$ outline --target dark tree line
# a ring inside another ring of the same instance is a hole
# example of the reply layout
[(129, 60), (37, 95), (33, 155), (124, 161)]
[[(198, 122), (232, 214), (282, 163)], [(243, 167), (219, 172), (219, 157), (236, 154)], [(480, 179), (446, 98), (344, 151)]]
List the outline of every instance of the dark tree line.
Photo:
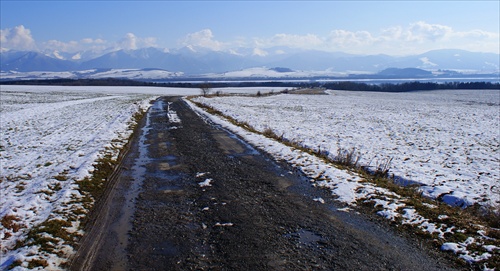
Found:
[[(328, 82), (291, 82), (279, 81), (257, 82), (237, 82), (227, 81), (225, 82), (210, 82), (210, 88), (237, 87), (275, 87), (298, 88), (310, 88), (319, 87), (328, 89), (358, 91), (393, 92), (402, 92), (428, 90), (453, 89), (500, 89), (500, 83), (484, 82), (447, 82), (443, 83), (427, 82), (421, 82), (417, 81), (392, 84), (388, 83), (378, 84), (370, 84), (359, 82), (348, 81)], [(53, 85), (76, 86), (146, 86), (169, 87), (192, 88), (200, 88), (204, 86), (206, 82), (201, 83), (197, 82), (151, 82), (137, 81), (125, 79), (113, 79), (63, 79), (39, 80), (0, 81), (0, 84), (19, 85)]]
[(390, 92), (404, 92), (413, 91), (449, 89), (500, 89), (500, 83), (482, 82), (448, 82), (444, 83), (422, 82), (415, 81), (411, 82), (392, 84), (387, 83), (381, 84), (370, 84), (354, 82), (335, 82), (323, 84), (322, 87), (329, 89), (343, 90), (360, 91)]

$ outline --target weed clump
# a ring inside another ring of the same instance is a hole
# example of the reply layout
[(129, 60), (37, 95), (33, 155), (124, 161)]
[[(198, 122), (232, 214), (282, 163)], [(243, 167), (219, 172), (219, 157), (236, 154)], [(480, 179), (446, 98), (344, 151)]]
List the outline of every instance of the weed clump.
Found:
[(10, 215), (6, 215), (0, 220), (0, 224), (6, 229), (9, 229), (13, 231), (14, 232), (18, 232), (22, 227), (22, 225), (16, 222), (22, 220), (18, 217), (14, 215), (8, 214)]
[(361, 157), (361, 155), (355, 150), (357, 149), (353, 147), (353, 148), (349, 150), (341, 148), (338, 149), (337, 154), (334, 159), (335, 160), (333, 161), (342, 166), (344, 166), (352, 168), (358, 168), (358, 164)]

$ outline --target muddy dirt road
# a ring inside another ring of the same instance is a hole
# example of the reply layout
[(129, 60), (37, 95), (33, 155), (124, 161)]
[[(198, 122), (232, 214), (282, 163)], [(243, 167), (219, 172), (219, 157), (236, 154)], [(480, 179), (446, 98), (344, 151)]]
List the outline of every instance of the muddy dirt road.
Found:
[[(271, 160), (228, 132), (205, 121), (193, 112), (180, 98), (165, 97), (156, 101), (143, 121), (141, 133), (135, 139), (116, 176), (116, 181), (97, 213), (95, 225), (86, 237), (72, 266), (72, 270), (452, 270), (447, 262), (422, 250), (382, 225), (355, 214), (337, 211), (326, 191), (316, 190), (297, 172), (285, 165)], [(325, 205), (312, 199), (319, 197), (326, 199)]]

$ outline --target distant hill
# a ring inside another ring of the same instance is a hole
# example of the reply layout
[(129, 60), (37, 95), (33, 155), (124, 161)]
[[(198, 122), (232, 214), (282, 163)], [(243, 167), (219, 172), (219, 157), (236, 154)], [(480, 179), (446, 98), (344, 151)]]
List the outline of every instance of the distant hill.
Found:
[[(420, 69), (419, 73), (425, 76), (422, 71), (436, 71), (440, 70), (461, 71), (472, 73), (498, 73), (500, 69), (500, 54), (471, 52), (462, 50), (437, 50), (418, 55), (401, 57), (385, 55), (355, 55), (338, 52), (328, 52), (309, 50), (302, 51), (289, 49), (283, 47), (264, 53), (256, 54), (255, 50), (241, 50), (245, 53), (214, 51), (198, 48), (186, 47), (176, 50), (165, 50), (157, 48), (146, 48), (135, 50), (121, 50), (94, 57), (96, 52), (80, 52), (74, 55), (52, 52), (2, 51), (0, 55), (1, 59), (0, 66), (1, 71), (29, 72), (36, 71), (49, 71), (53, 72), (72, 71), (95, 69), (160, 69), (175, 73), (182, 73), (188, 75), (197, 75), (211, 73), (221, 73), (241, 70), (257, 67), (276, 67), (274, 71), (288, 73), (294, 71), (327, 71), (347, 74), (368, 73), (374, 74), (379, 73), (396, 73), (405, 77), (405, 73), (414, 74), (418, 70), (406, 70), (407, 68)], [(396, 68), (405, 70), (392, 70), (388, 68)]]
[(384, 77), (401, 78), (423, 77), (427, 77), (432, 76), (432, 72), (416, 68), (406, 68), (402, 69), (398, 68), (388, 68), (381, 71), (377, 74)]

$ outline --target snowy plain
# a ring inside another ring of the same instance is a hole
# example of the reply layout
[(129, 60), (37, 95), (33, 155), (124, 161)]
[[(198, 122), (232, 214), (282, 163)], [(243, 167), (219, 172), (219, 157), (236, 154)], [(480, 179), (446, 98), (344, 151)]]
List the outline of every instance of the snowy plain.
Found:
[[(65, 213), (81, 209), (75, 202), (82, 197), (78, 191), (75, 181), (90, 176), (95, 160), (107, 153), (116, 157), (118, 149), (125, 144), (132, 131), (128, 128), (133, 122), (133, 115), (140, 110), (146, 110), (149, 106), (149, 102), (160, 95), (177, 95), (184, 92), (195, 94), (194, 90), (178, 89), (125, 87), (78, 87), (32, 86), (1, 86), (1, 104), (0, 108), (1, 122), (0, 157), (1, 161), (0, 204), (0, 218), (10, 217), (14, 219), (14, 225), (2, 226), (0, 230), (1, 247), (0, 256), (1, 260), (0, 265), (2, 269), (11, 264), (14, 259), (25, 261), (38, 252), (37, 247), (22, 247), (16, 251), (12, 250), (17, 243), (25, 239), (29, 230), (50, 218), (64, 217)], [(58, 256), (46, 255), (50, 268), (59, 265)], [(62, 249), (71, 255), (71, 247)], [(74, 231), (78, 230), (78, 224), (74, 222)]]
[(496, 90), (449, 90), (422, 92), (396, 93), (386, 93), (335, 91), (329, 90), (327, 95), (281, 95), (256, 98), (244, 97), (232, 97), (198, 98), (197, 100), (261, 131), (271, 129), (278, 135), (312, 149), (326, 151), (332, 156), (336, 155), (339, 149), (350, 150), (355, 149), (361, 157), (359, 164), (373, 168), (390, 160), (389, 171), (402, 184), (419, 184), (424, 195), (434, 198), (439, 198), (450, 204), (464, 207), (476, 203), (490, 205), (500, 205), (500, 92)]
[[(329, 95), (278, 95), (266, 97), (235, 97), (199, 98), (197, 99), (262, 131), (268, 127), (278, 134), (314, 149), (320, 148), (334, 154), (339, 147), (346, 149), (355, 147), (362, 155), (361, 163), (373, 166), (392, 157), (391, 172), (403, 182), (418, 182), (427, 195), (441, 198), (455, 204), (499, 204), (499, 114), (500, 96), (499, 91), (439, 91), (391, 94), (338, 91), (329, 91)], [(144, 87), (65, 87), (43, 86), (1, 86), (0, 194), (0, 218), (10, 214), (19, 218), (20, 229), (15, 232), (4, 227), (0, 228), (1, 249), (0, 254), (0, 269), (6, 268), (14, 259), (29, 260), (36, 255), (44, 257), (54, 269), (73, 252), (72, 247), (62, 247), (66, 255), (42, 254), (35, 245), (12, 250), (16, 242), (25, 239), (28, 230), (49, 218), (75, 209), (71, 200), (80, 196), (73, 181), (89, 175), (93, 162), (109, 147), (123, 145), (130, 132), (127, 128), (134, 112), (148, 107), (150, 100), (162, 95), (200, 95), (200, 89), (187, 89)], [(300, 167), (311, 179), (314, 185), (328, 187), (339, 201), (351, 204), (361, 197), (368, 198), (372, 195), (392, 193), (367, 183), (362, 183), (362, 178), (350, 172), (339, 170), (309, 155), (233, 126), (231, 130), (265, 151)], [(458, 229), (431, 223), (410, 208), (404, 208), (405, 223), (420, 225), (425, 231), (441, 234)], [(461, 257), (471, 261), (487, 258), (486, 254), (469, 253), (466, 248), (469, 243), (447, 243), (443, 250), (456, 248)], [(405, 207), (395, 200), (374, 199), (385, 209), (379, 213), (390, 219), (399, 215), (396, 209)], [(248, 94), (276, 92), (283, 88), (228, 88), (212, 90), (224, 93)], [(71, 181), (60, 181), (54, 178), (62, 173)], [(493, 253), (499, 253), (500, 247), (485, 245)], [(212, 120), (226, 126), (230, 125), (212, 116)], [(74, 230), (78, 231), (78, 225), (74, 223)], [(314, 201), (325, 202), (319, 198)]]
[[(16, 86), (2, 85), (0, 89), (0, 219), (12, 217), (12, 221), (2, 220), (6, 226), (0, 226), (0, 270), (4, 269), (16, 260), (27, 262), (39, 255), (49, 262), (48, 268), (54, 269), (73, 253), (72, 247), (60, 243), (58, 248), (66, 254), (62, 256), (40, 252), (37, 246), (24, 246), (14, 250), (16, 244), (26, 239), (28, 232), (48, 219), (67, 219), (66, 215), (82, 211), (82, 203), (77, 201), (82, 197), (75, 182), (89, 176), (93, 169), (94, 162), (105, 154), (118, 155), (117, 150), (123, 146), (132, 132), (129, 128), (133, 121), (133, 115), (140, 110), (146, 110), (150, 105), (150, 101), (159, 96), (171, 95), (182, 96), (200, 94), (200, 89), (148, 87), (30, 86)], [(214, 90), (226, 93), (254, 93), (260, 90), (252, 89), (227, 88)], [(78, 222), (74, 222), (71, 231), (78, 232)], [(268, 88), (260, 91), (278, 91), (281, 89)]]
[[(499, 182), (500, 92), (496, 90), (465, 90), (400, 93), (379, 93), (336, 91), (329, 90), (327, 95), (277, 95), (265, 97), (199, 97), (193, 100), (215, 109), (228, 116), (261, 132), (270, 129), (276, 134), (312, 149), (326, 151), (334, 157), (338, 149), (347, 150), (354, 148), (361, 154), (360, 164), (371, 167), (389, 162), (390, 173), (403, 184), (418, 184), (423, 194), (433, 198), (439, 197), (446, 203), (463, 207), (475, 203), (499, 206)], [(410, 204), (408, 199), (364, 180), (357, 173), (337, 168), (318, 157), (280, 143), (261, 134), (251, 132), (219, 116), (210, 114), (188, 101), (193, 109), (220, 125), (237, 134), (256, 147), (271, 154), (276, 159), (285, 161), (304, 172), (313, 186), (329, 189), (336, 200), (347, 205), (337, 211), (351, 212), (358, 202), (371, 204), (380, 216), (403, 225), (409, 225), (433, 237), (443, 251), (450, 251), (465, 262), (480, 264), (483, 270), (495, 270), (496, 262), (484, 263), (500, 252), (500, 246), (497, 239), (486, 236), (483, 225), (476, 224), (470, 229), (459, 228), (443, 214), (432, 220), (422, 215)], [(463, 243), (447, 239), (467, 232), (469, 236)], [(435, 209), (437, 205), (424, 203), (428, 208)], [(323, 198), (312, 199), (321, 203), (325, 202)]]

